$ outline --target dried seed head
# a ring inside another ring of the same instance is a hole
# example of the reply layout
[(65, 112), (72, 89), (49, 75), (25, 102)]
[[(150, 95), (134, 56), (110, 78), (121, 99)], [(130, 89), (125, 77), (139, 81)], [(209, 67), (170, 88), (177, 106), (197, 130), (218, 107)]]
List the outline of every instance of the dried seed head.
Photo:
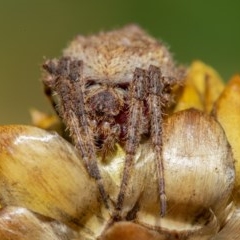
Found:
[[(180, 237), (189, 236), (189, 239), (214, 236), (225, 223), (226, 218), (232, 210), (228, 205), (228, 200), (234, 184), (234, 167), (232, 153), (223, 130), (217, 122), (209, 116), (195, 110), (189, 110), (176, 113), (165, 120), (165, 126), (163, 148), (163, 157), (165, 169), (166, 191), (168, 203), (166, 218), (160, 218), (159, 211), (158, 180), (156, 172), (155, 162), (156, 154), (150, 141), (141, 143), (134, 158), (134, 168), (130, 177), (122, 210), (122, 214), (128, 220), (133, 220), (142, 226), (161, 233), (161, 237), (164, 239), (175, 234)], [(99, 200), (99, 194), (96, 183), (86, 172), (73, 147), (56, 135), (35, 128), (20, 126), (1, 127), (2, 136), (0, 143), (2, 150), (0, 156), (0, 179), (1, 191), (0, 202), (2, 206), (23, 206), (33, 211), (63, 222), (69, 226), (78, 226), (80, 237), (94, 239), (105, 234), (104, 230), (112, 219), (110, 214)], [(106, 159), (105, 163), (99, 162), (105, 187), (114, 206), (116, 202), (123, 170), (125, 154), (122, 148), (118, 147), (117, 151)], [(139, 229), (139, 236), (146, 236), (153, 237), (159, 235), (128, 223), (124, 225), (133, 231)], [(119, 228), (106, 231), (106, 236), (113, 236)], [(235, 226), (233, 221), (228, 224), (230, 229)], [(236, 212), (236, 218), (240, 215)]]

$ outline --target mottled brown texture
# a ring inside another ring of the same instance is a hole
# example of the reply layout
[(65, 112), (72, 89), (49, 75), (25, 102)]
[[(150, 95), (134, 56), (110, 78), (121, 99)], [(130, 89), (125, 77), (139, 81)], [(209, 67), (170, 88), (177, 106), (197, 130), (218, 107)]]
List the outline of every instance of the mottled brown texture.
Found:
[[(108, 194), (105, 190), (96, 158), (97, 150), (103, 159), (114, 148), (115, 143), (119, 143), (125, 147), (126, 154), (125, 165), (119, 194), (116, 205), (115, 219), (122, 219), (121, 212), (124, 201), (126, 188), (133, 165), (134, 155), (143, 135), (152, 139), (154, 150), (157, 154), (156, 167), (159, 178), (159, 193), (161, 201), (161, 215), (164, 216), (166, 212), (166, 200), (164, 182), (164, 169), (161, 156), (162, 140), (162, 121), (165, 110), (172, 98), (171, 93), (171, 86), (179, 84), (183, 71), (176, 67), (167, 48), (160, 42), (151, 37), (136, 25), (130, 25), (121, 29), (87, 37), (81, 36), (76, 37), (64, 52), (63, 57), (58, 60), (48, 60), (43, 66), (48, 73), (43, 81), (46, 91), (58, 113), (69, 130), (73, 140), (82, 157), (90, 175), (97, 180), (100, 192), (106, 207), (109, 207)], [(52, 96), (54, 92), (57, 96), (57, 103)]]

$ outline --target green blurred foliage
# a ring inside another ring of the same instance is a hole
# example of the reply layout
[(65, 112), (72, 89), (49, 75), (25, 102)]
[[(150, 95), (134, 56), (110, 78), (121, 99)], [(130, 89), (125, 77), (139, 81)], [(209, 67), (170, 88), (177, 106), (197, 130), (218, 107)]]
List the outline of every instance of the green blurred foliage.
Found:
[(181, 0), (177, 1), (150, 0), (146, 1), (120, 0), (122, 1), (104, 0), (97, 1), (89, 0), (71, 0), (67, 1), (61, 0), (53, 0), (49, 1), (43, 0), (14, 0), (0, 0), (0, 119), (0, 124), (19, 123), (30, 123), (29, 108), (34, 107), (50, 112), (50, 107), (42, 92), (40, 67), (45, 57), (50, 58), (59, 56), (61, 51), (76, 34), (89, 34), (104, 30), (116, 28), (128, 23), (137, 23), (154, 36), (161, 39), (169, 45), (178, 62), (188, 64), (193, 60), (200, 59), (214, 67), (226, 80), (235, 73), (240, 71), (239, 59), (240, 47), (240, 34), (239, 19), (240, 1), (235, 0), (229, 1), (206, 0), (200, 1)]

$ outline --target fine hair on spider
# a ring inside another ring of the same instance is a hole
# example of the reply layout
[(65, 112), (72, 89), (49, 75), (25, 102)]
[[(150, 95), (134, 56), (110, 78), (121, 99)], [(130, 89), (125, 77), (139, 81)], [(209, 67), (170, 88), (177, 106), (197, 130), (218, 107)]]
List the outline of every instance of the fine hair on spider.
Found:
[[(88, 173), (96, 180), (102, 200), (107, 208), (109, 208), (109, 196), (105, 189), (97, 160), (97, 152), (101, 153), (103, 157), (118, 143), (124, 146), (126, 154), (122, 179), (118, 196), (115, 205), (115, 211), (112, 217), (117, 220), (122, 219), (121, 212), (124, 204), (125, 194), (133, 165), (134, 158), (141, 139), (143, 135), (150, 137), (156, 156), (156, 166), (158, 179), (160, 206), (160, 215), (165, 216), (167, 207), (166, 200), (162, 151), (163, 117), (165, 113), (165, 108), (171, 103), (172, 97), (171, 89), (173, 85), (179, 84), (183, 74), (182, 69), (176, 67), (171, 55), (165, 45), (151, 37), (136, 25), (130, 25), (121, 29), (87, 37), (79, 36), (69, 45), (60, 59), (47, 60), (43, 66), (47, 73), (43, 81), (46, 93), (50, 98), (56, 111), (67, 127), (74, 143), (82, 158)], [(53, 99), (53, 94), (57, 94), (58, 102)]]

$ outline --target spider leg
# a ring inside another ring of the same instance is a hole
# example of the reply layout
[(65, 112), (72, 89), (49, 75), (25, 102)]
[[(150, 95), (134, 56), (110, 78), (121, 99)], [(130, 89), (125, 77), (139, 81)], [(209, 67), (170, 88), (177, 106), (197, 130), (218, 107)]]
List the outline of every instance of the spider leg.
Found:
[(144, 100), (146, 99), (147, 81), (147, 75), (145, 70), (136, 67), (134, 74), (133, 79), (130, 86), (129, 114), (128, 119), (128, 131), (126, 139), (125, 149), (126, 153), (125, 162), (122, 179), (120, 188), (117, 200), (116, 209), (117, 213), (116, 214), (116, 218), (120, 218), (119, 214), (123, 206), (126, 191), (129, 178), (131, 174), (133, 162), (134, 157), (136, 153), (136, 150), (139, 144), (142, 131), (141, 128), (144, 104)]
[(48, 63), (43, 64), (43, 67), (50, 75), (45, 76), (45, 79), (43, 79), (44, 87), (44, 92), (47, 97), (49, 100), (55, 112), (59, 115), (58, 111), (57, 110), (57, 105), (55, 101), (54, 102), (53, 93), (53, 87), (55, 86), (52, 86), (55, 81), (55, 77), (57, 73), (56, 72), (56, 64), (52, 61), (48, 61)]
[(62, 58), (57, 62), (49, 61), (42, 66), (51, 74), (53, 74), (56, 78), (52, 78), (50, 82), (45, 81), (44, 83), (52, 92), (56, 92), (59, 98), (60, 102), (59, 106), (57, 111), (60, 116), (65, 124), (68, 128), (73, 141), (83, 160), (86, 168), (91, 177), (96, 179), (101, 197), (107, 209), (108, 207), (108, 196), (105, 190), (103, 185), (103, 181), (97, 163), (96, 152), (94, 143), (93, 134), (89, 125), (84, 104), (84, 97), (83, 93), (81, 89), (82, 84), (81, 79), (82, 61), (76, 60), (71, 60), (68, 58)]
[(156, 155), (156, 163), (158, 178), (158, 182), (160, 198), (161, 206), (161, 214), (162, 218), (166, 213), (166, 207), (167, 209), (166, 200), (165, 187), (164, 172), (164, 168), (162, 154), (162, 136), (163, 128), (162, 130), (163, 120), (163, 114), (164, 114), (162, 110), (164, 105), (164, 82), (162, 78), (161, 73), (159, 68), (151, 65), (149, 68), (149, 89), (148, 91), (149, 95), (148, 99), (150, 111), (151, 136), (152, 142)]

